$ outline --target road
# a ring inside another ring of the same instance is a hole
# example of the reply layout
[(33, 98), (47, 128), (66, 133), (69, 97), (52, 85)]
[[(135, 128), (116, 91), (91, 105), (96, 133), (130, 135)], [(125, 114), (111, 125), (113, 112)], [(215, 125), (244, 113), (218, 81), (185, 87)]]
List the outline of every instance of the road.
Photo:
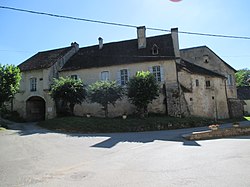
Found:
[[(71, 186), (98, 187), (179, 187), (183, 186), (188, 187), (225, 187), (250, 187), (250, 136), (246, 136), (230, 138), (199, 141), (187, 141), (181, 138), (181, 135), (194, 131), (198, 131), (207, 128), (186, 129), (166, 131), (135, 133), (94, 134), (65, 134), (52, 132), (38, 127), (34, 124), (31, 123), (27, 124), (14, 124), (11, 126), (12, 130), (0, 131), (0, 186), (7, 187), (14, 186), (57, 187)], [(248, 121), (243, 123), (250, 125)]]

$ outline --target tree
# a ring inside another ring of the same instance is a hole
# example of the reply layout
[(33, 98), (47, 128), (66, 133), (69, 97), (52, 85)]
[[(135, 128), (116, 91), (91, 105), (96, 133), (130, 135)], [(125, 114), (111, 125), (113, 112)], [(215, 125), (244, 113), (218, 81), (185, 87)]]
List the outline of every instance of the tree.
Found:
[(114, 81), (98, 81), (89, 86), (88, 91), (88, 97), (90, 100), (90, 101), (98, 103), (103, 106), (103, 110), (105, 111), (105, 117), (108, 117), (108, 105), (111, 104), (112, 104), (114, 107), (117, 100), (121, 100), (123, 95), (123, 90), (121, 86), (119, 85)]
[(68, 114), (73, 115), (74, 113), (74, 107), (76, 104), (80, 104), (85, 100), (86, 96), (86, 90), (84, 85), (82, 81), (81, 80), (77, 80), (67, 77), (68, 78), (59, 77), (59, 79), (54, 79), (54, 81), (51, 87), (51, 90), (50, 94), (54, 101), (55, 101), (57, 108), (57, 112), (59, 115), (63, 115)]
[(145, 72), (141, 71), (142, 72), (137, 72), (137, 73), (133, 78), (132, 77), (128, 83), (128, 94), (127, 92), (128, 97), (132, 104), (136, 105), (137, 111), (141, 117), (145, 117), (145, 112), (147, 115), (147, 108), (149, 103), (150, 103), (159, 96), (159, 86), (156, 81), (154, 75), (149, 72)]
[(250, 79), (250, 70), (246, 68), (244, 69), (238, 70), (235, 75), (236, 77), (236, 86), (250, 86), (250, 82), (248, 82), (246, 81)]
[(0, 63), (0, 89), (1, 87), (0, 96), (0, 108), (4, 107), (4, 102), (7, 102), (11, 100), (17, 92), (18, 92), (20, 83), (21, 77), (20, 69), (17, 67), (13, 65), (3, 65), (3, 67)]

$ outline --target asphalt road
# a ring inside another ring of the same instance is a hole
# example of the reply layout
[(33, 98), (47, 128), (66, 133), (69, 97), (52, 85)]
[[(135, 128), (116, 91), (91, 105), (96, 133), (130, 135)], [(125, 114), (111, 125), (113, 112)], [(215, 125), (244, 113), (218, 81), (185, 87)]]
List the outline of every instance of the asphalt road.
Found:
[[(167, 131), (136, 133), (83, 135), (85, 134), (64, 134), (56, 133), (42, 129), (33, 124), (16, 124), (11, 126), (12, 130), (0, 131), (0, 186), (6, 187), (15, 186), (23, 186), (27, 187), (32, 186), (38, 187), (42, 186), (51, 187), (77, 186), (92, 187), (126, 187), (179, 187), (183, 186), (192, 187), (250, 187), (250, 136), (200, 141), (187, 141), (181, 138), (181, 135), (194, 131), (198, 131), (206, 128), (187, 129)], [(249, 121), (244, 123), (249, 125)]]

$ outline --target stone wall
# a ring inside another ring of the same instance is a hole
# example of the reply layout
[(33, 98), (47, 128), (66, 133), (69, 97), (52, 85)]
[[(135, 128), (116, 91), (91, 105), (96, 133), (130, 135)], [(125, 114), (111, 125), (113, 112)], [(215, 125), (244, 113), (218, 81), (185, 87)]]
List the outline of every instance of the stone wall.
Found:
[[(225, 83), (223, 79), (219, 77), (212, 77), (203, 75), (195, 74), (190, 73), (184, 70), (178, 72), (178, 80), (181, 85), (184, 97), (181, 101), (181, 105), (182, 113), (187, 114), (194, 116), (206, 117), (210, 118), (223, 119), (228, 118), (229, 116), (225, 86)], [(206, 81), (210, 80), (211, 86), (206, 88)], [(187, 107), (188, 109), (184, 108)]]
[(250, 135), (250, 127), (235, 127), (237, 128), (232, 127), (234, 128), (221, 129), (215, 130), (211, 130), (199, 132), (195, 132), (191, 134), (189, 134), (183, 135), (184, 138), (190, 140), (201, 140), (217, 138), (222, 138), (236, 136)]
[(244, 105), (243, 101), (242, 101), (238, 99), (234, 99), (230, 98), (232, 99), (228, 99), (229, 111), (230, 117), (233, 118), (238, 118), (243, 116), (244, 114), (244, 107), (243, 103)]
[(207, 47), (205, 46), (201, 46), (203, 47), (197, 47), (180, 50), (181, 58), (182, 58), (190, 62), (207, 69), (223, 75), (228, 78), (228, 74), (232, 76), (232, 83), (230, 86), (228, 81), (226, 81), (227, 97), (230, 98), (237, 98), (236, 82), (234, 69), (230, 68), (224, 61), (211, 50)]

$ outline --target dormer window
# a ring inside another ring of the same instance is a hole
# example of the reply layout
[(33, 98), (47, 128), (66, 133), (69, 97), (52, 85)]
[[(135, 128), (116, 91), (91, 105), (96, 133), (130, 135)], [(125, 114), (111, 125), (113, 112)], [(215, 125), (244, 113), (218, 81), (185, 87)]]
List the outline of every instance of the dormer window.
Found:
[(158, 55), (159, 53), (159, 48), (155, 43), (152, 48), (152, 54), (154, 55)]

